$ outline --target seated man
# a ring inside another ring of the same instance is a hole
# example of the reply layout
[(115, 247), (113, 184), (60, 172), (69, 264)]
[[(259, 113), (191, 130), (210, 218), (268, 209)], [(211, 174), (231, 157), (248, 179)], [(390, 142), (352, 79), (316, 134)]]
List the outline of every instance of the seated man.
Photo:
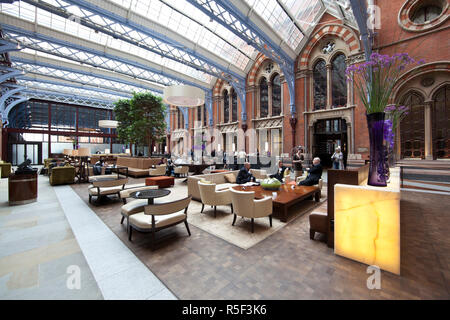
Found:
[(320, 178), (321, 180), (322, 171), (322, 167), (320, 163), (320, 158), (317, 157), (313, 159), (313, 165), (311, 168), (305, 169), (308, 171), (308, 175), (306, 179), (302, 181), (300, 181), (298, 185), (312, 186), (319, 183)]
[(279, 160), (278, 163), (278, 168), (277, 173), (270, 175), (270, 178), (275, 178), (279, 180), (281, 182), (283, 181), (285, 170), (288, 169), (287, 167), (283, 166), (283, 164), (281, 160)]
[(93, 171), (94, 175), (101, 175), (102, 171), (102, 168), (104, 164), (104, 160), (102, 159), (101, 159), (95, 163), (93, 167)]
[(250, 164), (249, 162), (245, 162), (243, 167), (240, 170), (236, 179), (236, 183), (238, 184), (242, 184), (253, 181), (254, 183), (255, 179), (251, 173), (249, 172), (250, 168)]

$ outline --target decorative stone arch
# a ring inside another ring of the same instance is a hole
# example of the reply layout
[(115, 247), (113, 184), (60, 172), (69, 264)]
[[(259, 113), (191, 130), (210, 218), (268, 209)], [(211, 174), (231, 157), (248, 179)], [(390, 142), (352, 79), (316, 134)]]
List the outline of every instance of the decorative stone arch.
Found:
[[(393, 89), (391, 99), (391, 104), (399, 101), (400, 96), (403, 96), (405, 92), (404, 88), (409, 84), (416, 79), (422, 78), (426, 78), (426, 74), (434, 74), (441, 73), (445, 74), (450, 73), (450, 61), (439, 61), (437, 62), (429, 63), (418, 66), (404, 73), (397, 81)], [(425, 100), (431, 100), (433, 92), (434, 92), (438, 89), (435, 88), (448, 80), (443, 81), (431, 84), (428, 89), (422, 87), (422, 88), (418, 85), (412, 87), (412, 88), (416, 87), (423, 92)]]
[(331, 24), (323, 27), (317, 31), (308, 44), (303, 50), (303, 52), (298, 60), (297, 66), (299, 70), (304, 70), (308, 68), (311, 53), (315, 46), (325, 37), (334, 36), (342, 40), (347, 44), (349, 52), (345, 53), (347, 57), (357, 53), (361, 50), (361, 46), (357, 36), (355, 32), (348, 27), (343, 25), (335, 24)]
[(430, 93), (430, 98), (434, 101), (436, 97), (435, 96), (439, 90), (448, 85), (450, 85), (450, 81), (443, 81), (445, 82), (441, 82), (433, 88), (433, 89)]
[(248, 75), (247, 84), (249, 86), (254, 86), (257, 82), (255, 81), (256, 77), (257, 74), (261, 66), (265, 61), (266, 60), (271, 60), (262, 54), (259, 54)]

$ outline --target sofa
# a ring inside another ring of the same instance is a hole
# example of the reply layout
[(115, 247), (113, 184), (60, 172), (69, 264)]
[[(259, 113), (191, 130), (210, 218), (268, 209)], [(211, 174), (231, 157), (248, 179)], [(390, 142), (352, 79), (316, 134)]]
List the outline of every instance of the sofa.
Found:
[(71, 184), (74, 183), (76, 173), (75, 171), (75, 167), (71, 166), (63, 166), (59, 167), (56, 167), (52, 168), (49, 172), (49, 181), (51, 185)]
[(220, 190), (225, 189), (231, 186), (235, 186), (239, 185), (235, 183), (230, 183), (226, 180), (225, 175), (229, 174), (233, 174), (236, 179), (239, 171), (235, 170), (237, 171), (232, 171), (220, 173), (208, 174), (189, 176), (187, 181), (188, 185), (188, 195), (191, 195), (193, 200), (201, 201), (200, 191), (198, 186), (198, 182), (203, 179), (211, 182), (216, 184), (216, 190)]
[(149, 158), (127, 157), (118, 157), (116, 164), (118, 166), (123, 166), (128, 167), (128, 175), (135, 177), (143, 177), (149, 175), (149, 168), (157, 165), (161, 162), (161, 158)]

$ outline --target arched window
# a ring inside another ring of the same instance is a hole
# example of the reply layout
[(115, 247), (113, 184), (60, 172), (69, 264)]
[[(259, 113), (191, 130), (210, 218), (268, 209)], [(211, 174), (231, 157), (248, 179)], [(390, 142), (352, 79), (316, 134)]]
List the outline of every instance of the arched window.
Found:
[(450, 117), (450, 85), (446, 85), (437, 91), (434, 97), (434, 104), (432, 120), (432, 133), (433, 147), (432, 147), (434, 159), (441, 158), (450, 158), (450, 133), (449, 129)]
[(231, 92), (232, 111), (232, 122), (238, 121), (237, 116), (238, 112), (237, 101), (237, 95), (234, 89), (232, 89)]
[(268, 100), (269, 102), (268, 93), (268, 84), (265, 78), (263, 77), (260, 82), (259, 87), (260, 85), (260, 117), (263, 118), (267, 117), (268, 115)]
[(337, 54), (333, 59), (331, 63), (332, 65), (332, 107), (341, 107), (347, 105), (347, 85), (345, 73), (346, 68), (346, 64), (345, 60), (346, 58), (344, 54)]
[(178, 129), (180, 129), (184, 128), (184, 119), (183, 114), (179, 108), (177, 107), (178, 123)]
[(313, 75), (314, 97), (314, 110), (324, 109), (326, 108), (327, 88), (327, 75), (326, 64), (324, 60), (319, 60), (315, 65), (313, 69)]
[(401, 121), (400, 126), (401, 152), (402, 157), (407, 158), (425, 158), (424, 149), (424, 138), (425, 134), (424, 129), (424, 123), (423, 121), (425, 116), (424, 111), (424, 100), (423, 96), (415, 92), (409, 92), (402, 100), (401, 104), (409, 107), (409, 114)]
[(272, 80), (272, 116), (277, 116), (281, 114), (281, 89), (280, 76), (277, 74)]
[(223, 94), (224, 96), (224, 121), (222, 122), (226, 123), (229, 122), (229, 97), (228, 92), (226, 89)]
[(201, 115), (202, 111), (202, 106), (198, 106), (197, 109), (197, 120), (199, 124), (197, 125), (201, 126), (202, 114)]
[(203, 126), (207, 126), (208, 120), (207, 122), (208, 117), (207, 116), (207, 112), (206, 105), (203, 105)]

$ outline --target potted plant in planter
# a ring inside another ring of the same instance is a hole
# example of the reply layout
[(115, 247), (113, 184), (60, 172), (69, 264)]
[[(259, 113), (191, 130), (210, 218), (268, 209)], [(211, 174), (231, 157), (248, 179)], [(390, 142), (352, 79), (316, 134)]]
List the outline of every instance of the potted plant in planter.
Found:
[(423, 64), (423, 59), (417, 62), (406, 53), (395, 54), (391, 56), (372, 53), (369, 60), (359, 65), (353, 65), (347, 68), (346, 72), (347, 78), (350, 82), (354, 81), (360, 98), (366, 109), (366, 116), (369, 133), (370, 147), (370, 162), (368, 184), (374, 186), (387, 186), (386, 178), (385, 163), (386, 154), (384, 144), (385, 108), (386, 108), (394, 86), (399, 77), (408, 65), (415, 64)]

